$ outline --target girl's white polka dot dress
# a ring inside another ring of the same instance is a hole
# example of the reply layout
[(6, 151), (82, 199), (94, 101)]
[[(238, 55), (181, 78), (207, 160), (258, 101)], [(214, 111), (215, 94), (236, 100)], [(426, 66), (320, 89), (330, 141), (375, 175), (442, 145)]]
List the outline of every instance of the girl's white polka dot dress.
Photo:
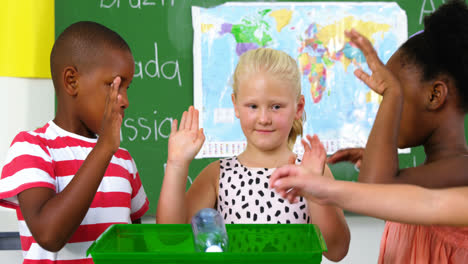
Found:
[[(305, 199), (301, 197), (298, 203), (292, 204), (277, 194), (274, 190), (269, 188), (269, 178), (275, 169), (267, 168), (249, 168), (244, 166), (238, 161), (237, 157), (230, 157), (232, 158), (220, 159), (220, 166), (219, 193), (217, 200), (217, 209), (227, 224), (234, 223), (240, 223), (244, 224), (257, 223), (261, 224), (268, 223), (280, 223), (284, 224), (289, 223), (310, 223), (310, 219), (308, 207)], [(300, 163), (299, 158), (295, 163)]]

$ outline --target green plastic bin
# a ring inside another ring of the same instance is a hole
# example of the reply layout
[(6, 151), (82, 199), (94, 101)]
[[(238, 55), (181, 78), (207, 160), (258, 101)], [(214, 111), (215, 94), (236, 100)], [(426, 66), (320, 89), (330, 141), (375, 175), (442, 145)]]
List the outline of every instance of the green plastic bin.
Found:
[(269, 264), (274, 263), (320, 263), (322, 259), (322, 252), (327, 250), (324, 240), (317, 226), (309, 224), (226, 224), (229, 241), (228, 252), (216, 253), (207, 253), (195, 252), (191, 226), (187, 224), (170, 225), (160, 224), (118, 224), (112, 226), (105, 232), (91, 245), (87, 252), (91, 255), (95, 264), (144, 263), (228, 263), (256, 264), (263, 263)]

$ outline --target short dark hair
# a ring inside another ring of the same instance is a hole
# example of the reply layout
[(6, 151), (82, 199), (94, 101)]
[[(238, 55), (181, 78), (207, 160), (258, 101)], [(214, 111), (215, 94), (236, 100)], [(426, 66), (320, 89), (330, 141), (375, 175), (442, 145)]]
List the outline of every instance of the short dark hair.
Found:
[(123, 50), (131, 52), (130, 48), (126, 41), (116, 32), (98, 23), (90, 21), (82, 21), (73, 24), (66, 28), (57, 38), (53, 46), (50, 57), (50, 64), (53, 83), (57, 88), (57, 83), (60, 73), (65, 66), (74, 66), (82, 70), (89, 70), (97, 64), (98, 64), (100, 56), (104, 50), (110, 48)]
[(410, 38), (401, 46), (402, 56), (408, 63), (413, 64), (421, 69), (422, 77), (422, 81), (430, 81), (442, 74), (446, 74), (454, 79), (460, 106), (464, 112), (468, 112), (468, 44), (468, 8), (466, 4), (463, 0), (452, 0), (440, 6), (433, 14), (424, 17), (424, 31)]

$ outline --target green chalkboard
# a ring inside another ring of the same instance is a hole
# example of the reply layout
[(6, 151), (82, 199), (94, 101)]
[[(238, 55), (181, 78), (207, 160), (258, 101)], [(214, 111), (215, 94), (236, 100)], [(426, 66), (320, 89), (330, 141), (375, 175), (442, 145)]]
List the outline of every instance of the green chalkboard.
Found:
[[(193, 104), (193, 34), (191, 12), (191, 5), (207, 7), (229, 2), (225, 0), (84, 0), (82, 1), (56, 1), (55, 6), (56, 23), (55, 28), (56, 35), (60, 34), (66, 27), (75, 22), (85, 20), (96, 21), (116, 31), (126, 39), (132, 49), (135, 60), (135, 76), (129, 93), (130, 107), (127, 111), (122, 128), (122, 146), (128, 149), (136, 161), (145, 190), (150, 200), (150, 210), (147, 214), (155, 214), (156, 207), (164, 173), (164, 166), (167, 156), (167, 147), (171, 118), (180, 119), (181, 113)], [(408, 19), (408, 33), (412, 34), (422, 29), (421, 21), (424, 14), (430, 13), (445, 0), (400, 0), (396, 2), (406, 11)], [(422, 148), (414, 148), (410, 154), (400, 154), (400, 163), (402, 168), (413, 166), (422, 163), (425, 157)], [(352, 165), (343, 163), (331, 167), (336, 178), (348, 180), (355, 180), (358, 174)], [(189, 175), (192, 180), (204, 167), (215, 159), (202, 159), (193, 161)]]

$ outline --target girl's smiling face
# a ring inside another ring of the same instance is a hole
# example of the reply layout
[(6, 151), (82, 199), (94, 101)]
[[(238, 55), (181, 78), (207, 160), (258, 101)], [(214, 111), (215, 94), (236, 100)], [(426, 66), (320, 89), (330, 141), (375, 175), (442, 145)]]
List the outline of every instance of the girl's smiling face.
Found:
[(292, 87), (286, 82), (278, 79), (265, 72), (260, 72), (248, 76), (240, 80), (238, 88), (237, 95), (232, 94), (232, 100), (234, 105), (236, 117), (239, 118), (241, 126), (249, 146), (257, 149), (261, 151), (272, 151), (283, 148), (288, 149), (288, 137), (292, 127), (293, 121), (302, 117), (304, 102), (303, 96), (298, 101)]

